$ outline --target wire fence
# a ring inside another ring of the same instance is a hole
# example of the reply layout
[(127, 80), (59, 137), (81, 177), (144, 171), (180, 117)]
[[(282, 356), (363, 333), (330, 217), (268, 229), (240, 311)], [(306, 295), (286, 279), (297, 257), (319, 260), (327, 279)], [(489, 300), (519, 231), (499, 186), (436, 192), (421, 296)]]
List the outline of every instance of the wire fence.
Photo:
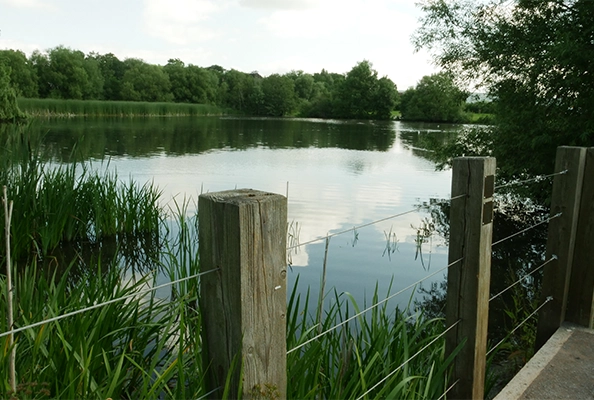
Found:
[[(0, 333), (0, 338), (80, 314), (88, 311), (133, 298), (142, 296), (151, 292), (218, 271), (219, 267), (211, 270), (196, 274), (132, 293), (131, 294), (66, 313), (18, 328), (11, 327), (9, 331)], [(451, 267), (461, 262), (464, 258), (460, 258), (444, 267), (420, 279), (395, 293), (390, 295), (328, 329), (312, 337), (286, 352), (290, 354), (302, 348), (355, 319), (363, 315), (432, 277), (447, 270)], [(422, 207), (418, 207), (351, 228), (316, 238), (302, 243), (298, 243), (287, 247), (286, 251), (292, 251), (307, 245), (323, 241), (328, 242), (330, 238), (344, 234), (420, 211)], [(414, 354), (376, 383), (357, 399), (361, 399), (365, 397), (405, 366), (412, 360), (444, 336), (461, 322), (458, 320)], [(502, 239), (492, 243), (492, 247), (499, 245), (517, 236), (525, 233), (556, 218), (562, 217), (562, 213), (558, 213)], [(540, 270), (558, 257), (554, 255), (538, 267), (514, 282), (498, 293), (489, 298), (489, 302), (494, 300), (527, 278)], [(494, 351), (518, 329), (527, 322), (546, 304), (553, 299), (549, 297), (535, 310), (506, 336), (487, 352), (487, 356)], [(503, 185), (495, 186), (496, 190), (512, 186), (541, 181), (548, 178), (567, 173), (569, 171), (565, 170), (557, 173), (514, 182), (510, 182)], [(450, 198), (445, 201), (453, 201), (468, 197), (467, 193)], [(446, 390), (440, 398), (444, 398), (447, 394), (459, 381), (458, 379)], [(205, 394), (205, 397), (209, 396), (213, 392)]]
[(287, 355), (322, 337), (327, 334), (342, 326), (364, 314), (383, 304), (393, 298), (399, 295), (416, 286), (425, 280), (437, 274), (446, 270), (461, 261), (463, 259), (459, 259), (438, 270), (409, 285), (403, 289), (370, 306), (358, 313), (348, 318), (336, 325), (324, 331), (304, 342), (287, 351)]
[(95, 304), (94, 305), (69, 312), (63, 314), (21, 327), (0, 333), (0, 338), (16, 333), (40, 326), (89, 311), (119, 302), (133, 298), (137, 298), (160, 289), (174, 285), (191, 279), (195, 279), (218, 270), (217, 268), (172, 281), (146, 289), (137, 291), (131, 294), (120, 297), (103, 302)]
[(487, 352), (487, 356), (491, 354), (494, 351), (510, 337), (515, 332), (522, 326), (526, 323), (537, 313), (549, 302), (553, 300), (553, 297), (550, 296), (545, 299), (545, 301), (538, 307), (528, 316), (521, 322), (511, 331), (509, 332), (507, 336), (502, 339), (494, 346)]
[(449, 331), (459, 324), (461, 320), (458, 320), (446, 329), (441, 334), (437, 336), (419, 350), (414, 354), (407, 359), (395, 369), (388, 374), (380, 380), (359, 397), (356, 399), (358, 400), (362, 399), (379, 386), (396, 373), (404, 367), (411, 361), (418, 356), (436, 342), (440, 339), (444, 337)]
[(546, 261), (536, 268), (530, 272), (526, 274), (514, 282), (498, 293), (492, 296), (489, 300), (489, 302), (497, 298), (510, 289), (524, 280), (529, 276), (531, 276), (543, 268), (554, 260), (558, 259), (556, 255), (552, 255), (550, 259)]

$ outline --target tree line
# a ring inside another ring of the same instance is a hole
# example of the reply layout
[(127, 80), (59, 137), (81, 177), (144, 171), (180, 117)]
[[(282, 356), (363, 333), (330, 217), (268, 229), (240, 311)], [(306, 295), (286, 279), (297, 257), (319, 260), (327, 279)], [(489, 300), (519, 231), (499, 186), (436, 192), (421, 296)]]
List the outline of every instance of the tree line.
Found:
[(59, 46), (44, 52), (34, 51), (29, 58), (20, 50), (0, 50), (0, 67), (9, 78), (16, 96), (28, 98), (191, 103), (213, 105), (251, 115), (274, 116), (290, 116), (325, 118), (390, 119), (398, 108), (402, 119), (436, 122), (464, 122), (467, 93), (456, 87), (452, 74), (440, 73), (424, 77), (417, 85), (400, 94), (394, 82), (386, 77), (379, 77), (371, 62), (365, 60), (357, 64), (346, 74), (332, 73), (325, 70), (313, 74), (297, 71), (263, 77), (256, 72), (247, 73), (215, 65), (204, 67), (184, 63), (181, 59), (171, 59), (163, 66), (150, 64), (135, 58), (119, 59), (113, 54), (85, 53)]
[(369, 61), (361, 61), (346, 74), (331, 73), (325, 70), (315, 74), (293, 71), (283, 75), (278, 74), (262, 77), (257, 72), (247, 73), (215, 65), (204, 68), (172, 58), (163, 66), (150, 64), (142, 60), (134, 58), (118, 59), (113, 53), (101, 54), (93, 52), (88, 54), (59, 45), (44, 52), (34, 51), (29, 58), (20, 50), (0, 50), (0, 67), (4, 66), (17, 97), (95, 100), (111, 100), (210, 104), (253, 115), (279, 116), (292, 115), (307, 117), (338, 118), (389, 119), (397, 104), (399, 95), (395, 84), (387, 77), (379, 77)]

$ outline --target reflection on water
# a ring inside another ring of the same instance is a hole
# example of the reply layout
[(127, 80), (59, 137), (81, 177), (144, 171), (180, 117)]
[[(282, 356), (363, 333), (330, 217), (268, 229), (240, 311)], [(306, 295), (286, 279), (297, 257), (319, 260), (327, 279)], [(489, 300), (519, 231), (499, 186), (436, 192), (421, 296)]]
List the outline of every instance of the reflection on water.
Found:
[[(44, 157), (58, 162), (68, 160), (73, 156), (80, 160), (110, 160), (101, 167), (116, 170), (121, 179), (133, 178), (141, 183), (150, 181), (163, 190), (163, 202), (168, 206), (173, 199), (196, 198), (200, 193), (241, 188), (249, 188), (285, 194), (288, 188), (290, 226), (294, 226), (294, 239), (301, 243), (414, 209), (420, 203), (449, 197), (451, 175), (449, 171), (436, 171), (433, 163), (424, 157), (419, 145), (420, 137), (430, 135), (441, 141), (459, 127), (395, 122), (365, 122), (286, 119), (208, 118), (92, 119), (71, 119), (37, 122), (37, 128), (48, 132), (45, 140)], [(401, 289), (447, 264), (447, 245), (438, 234), (419, 235), (419, 228), (429, 215), (427, 211), (411, 213), (335, 237), (330, 241), (327, 264), (327, 287), (352, 294), (359, 302), (368, 301), (377, 284), (380, 294)], [(291, 254), (290, 288), (299, 273), (302, 287), (311, 286), (313, 297), (317, 298), (323, 262), (325, 242), (320, 240), (295, 249)], [(407, 306), (412, 295), (412, 289), (398, 298), (398, 305)], [(438, 274), (423, 285), (443, 280), (444, 275)]]

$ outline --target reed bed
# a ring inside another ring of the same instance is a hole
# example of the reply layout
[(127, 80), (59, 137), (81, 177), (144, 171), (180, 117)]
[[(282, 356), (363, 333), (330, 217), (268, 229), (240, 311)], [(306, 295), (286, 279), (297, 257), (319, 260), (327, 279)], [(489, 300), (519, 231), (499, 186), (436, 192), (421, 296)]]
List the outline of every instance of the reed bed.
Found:
[(208, 116), (224, 114), (224, 110), (217, 106), (205, 104), (150, 102), (116, 101), (96, 100), (74, 100), (19, 98), (18, 103), (21, 110), (34, 117), (60, 117), (89, 116), (112, 117), (138, 117), (161, 116)]
[[(1, 135), (0, 160), (0, 184), (7, 186), (9, 198), (14, 201), (15, 207), (12, 224), (13, 255), (16, 260), (33, 254), (39, 257), (44, 257), (63, 244), (76, 241), (96, 242), (106, 237), (122, 234), (139, 234), (159, 231), (162, 210), (159, 204), (160, 191), (150, 183), (141, 186), (132, 181), (121, 183), (116, 174), (92, 170), (88, 166), (73, 164), (62, 165), (45, 163), (41, 160), (35, 138), (28, 136), (18, 127)], [(0, 256), (6, 250), (0, 246)], [(4, 218), (3, 211), (0, 210), (0, 218)]]
[[(26, 329), (15, 335), (17, 391), (10, 392), (8, 359), (12, 348), (7, 336), (0, 337), (0, 397), (22, 399), (67, 398), (147, 398), (172, 399), (199, 398), (205, 394), (205, 376), (200, 335), (202, 321), (199, 306), (199, 277), (154, 291), (147, 290), (161, 283), (189, 277), (200, 272), (198, 253), (198, 222), (186, 199), (166, 209), (158, 205), (160, 193), (154, 186), (119, 181), (114, 174), (94, 172), (87, 166), (49, 164), (40, 160), (37, 139), (22, 131), (2, 134), (0, 184), (7, 184), (9, 197), (14, 203), (12, 246), (20, 255), (16, 280), (14, 328), (18, 328), (113, 299), (128, 298), (86, 312)], [(449, 359), (445, 359), (444, 342), (440, 339), (409, 362), (404, 362), (444, 331), (443, 321), (394, 309), (387, 302), (287, 355), (288, 393), (289, 398), (356, 398), (370, 391), (364, 398), (437, 398), (446, 391)], [(359, 307), (350, 295), (336, 292), (319, 323), (317, 316), (311, 315), (309, 293), (299, 295), (297, 279), (288, 302), (287, 348), (292, 349), (315, 335), (347, 320)], [(57, 247), (84, 242), (97, 243), (100, 249), (110, 236), (120, 244), (114, 254), (99, 253), (84, 261), (78, 252), (67, 266), (52, 265), (53, 270), (38, 266), (38, 259)], [(128, 235), (141, 237), (148, 233), (152, 250), (143, 257), (150, 267), (135, 269), (122, 262), (121, 254), (130, 247), (147, 245), (143, 240), (131, 240)], [(0, 274), (0, 308), (4, 313), (7, 303), (7, 281)], [(0, 334), (11, 330), (5, 318), (0, 318)], [(379, 299), (376, 288), (373, 303)]]
[[(445, 359), (445, 341), (442, 337), (424, 350), (425, 346), (438, 337), (444, 330), (443, 319), (427, 319), (421, 314), (412, 315), (406, 310), (392, 309), (385, 303), (343, 325), (352, 315), (361, 313), (359, 307), (352, 296), (347, 293), (339, 294), (335, 289), (332, 304), (325, 312), (325, 317), (319, 325), (302, 310), (308, 309), (309, 293), (302, 298), (293, 289), (288, 305), (287, 349), (291, 349), (305, 343), (308, 339), (339, 325), (340, 327), (288, 354), (288, 397), (303, 399), (363, 398), (368, 399), (382, 398), (393, 399), (438, 399), (448, 388), (448, 371), (452, 358)], [(378, 304), (377, 286), (371, 303)], [(414, 355), (420, 351), (420, 355), (408, 361)]]

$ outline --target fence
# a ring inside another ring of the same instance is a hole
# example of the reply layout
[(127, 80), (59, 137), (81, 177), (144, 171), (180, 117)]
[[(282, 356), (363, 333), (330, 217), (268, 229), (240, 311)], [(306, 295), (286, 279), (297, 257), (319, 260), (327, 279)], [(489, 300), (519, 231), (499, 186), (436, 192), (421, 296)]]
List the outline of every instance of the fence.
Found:
[[(230, 393), (243, 393), (243, 398), (253, 398), (255, 393), (269, 393), (275, 398), (286, 398), (286, 355), (299, 349), (286, 349), (287, 290), (286, 286), (287, 216), (287, 200), (284, 196), (252, 190), (235, 190), (201, 195), (199, 199), (199, 248), (202, 273), (183, 280), (200, 278), (201, 293), (200, 298), (203, 323), (203, 359), (210, 372), (208, 394), (220, 398), (220, 387), (228, 386)], [(524, 233), (528, 228), (493, 244), (493, 198), (495, 189), (495, 159), (473, 157), (454, 160), (452, 184), (449, 260), (448, 265), (423, 279), (448, 270), (448, 286), (445, 331), (402, 364), (400, 368), (444, 335), (446, 342), (446, 353), (457, 354), (453, 362), (451, 385), (445, 392), (455, 398), (483, 398), (487, 354), (498, 347), (500, 342), (487, 352), (488, 304), (522, 279), (493, 296), (489, 296), (491, 254), (492, 247), (516, 235)], [(531, 316), (539, 311), (537, 346), (541, 346), (563, 321), (567, 320), (591, 327), (594, 320), (594, 250), (591, 245), (594, 241), (594, 148), (562, 147), (558, 149), (550, 217), (534, 226), (550, 221), (545, 262), (529, 274), (544, 268), (544, 276), (541, 305)], [(52, 321), (64, 318), (117, 301), (124, 301), (124, 297), (56, 317)], [(47, 320), (0, 334), (4, 337), (51, 321)], [(302, 343), (300, 347), (329, 332), (329, 329)], [(364, 398), (380, 384), (381, 380), (358, 398)], [(369, 311), (370, 307), (350, 319)], [(379, 302), (387, 301), (401, 291)]]
[[(247, 399), (257, 388), (275, 388), (280, 398), (286, 397), (286, 342), (285, 338), (286, 314), (286, 200), (283, 196), (251, 190), (240, 190), (201, 195), (199, 205), (200, 235), (200, 259), (204, 270), (217, 269), (216, 273), (203, 277), (201, 281), (201, 297), (206, 328), (204, 335), (206, 362), (210, 365), (212, 390), (222, 386), (235, 360), (243, 365), (243, 377), (236, 370), (232, 390), (234, 394), (241, 386)], [(458, 352), (453, 364), (451, 394), (453, 398), (483, 398), (487, 348), (487, 331), (489, 302), (500, 295), (489, 296), (493, 214), (493, 197), (495, 189), (495, 159), (470, 157), (454, 160), (453, 171), (446, 321), (446, 353)], [(545, 270), (538, 332), (539, 346), (549, 337), (565, 318), (590, 326), (594, 315), (592, 303), (594, 269), (587, 268), (594, 258), (591, 244), (594, 238), (594, 149), (562, 147), (558, 151), (552, 198), (551, 217), (541, 223), (550, 222), (546, 261), (539, 268)]]

